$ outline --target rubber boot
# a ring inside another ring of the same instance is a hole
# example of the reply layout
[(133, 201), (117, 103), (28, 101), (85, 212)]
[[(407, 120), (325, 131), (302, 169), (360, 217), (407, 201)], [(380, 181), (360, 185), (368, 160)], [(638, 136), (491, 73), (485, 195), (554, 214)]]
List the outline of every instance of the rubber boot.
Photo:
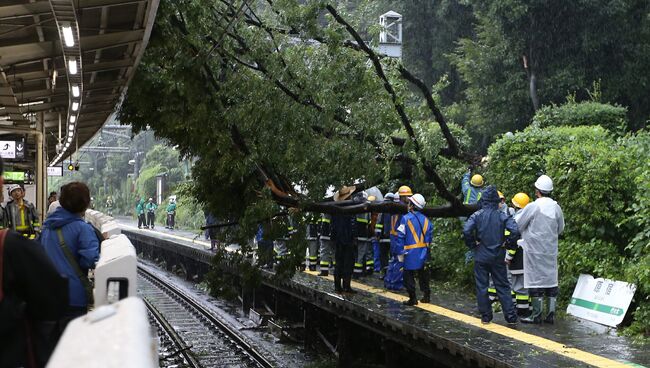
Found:
[(321, 269), (321, 270), (318, 276), (328, 277), (327, 276), (329, 275), (329, 271), (326, 269)]
[(549, 297), (548, 300), (548, 313), (545, 319), (544, 318), (544, 323), (553, 324), (554, 324), (554, 317), (556, 306), (556, 297)]
[(335, 292), (339, 294), (343, 292), (342, 284), (342, 280), (341, 276), (335, 274), (334, 277), (335, 288)]
[(409, 306), (413, 306), (418, 304), (418, 301), (417, 301), (415, 292), (409, 292), (409, 299), (403, 302), (404, 305)]
[(308, 267), (311, 272), (316, 271), (316, 265), (309, 265)]
[(531, 313), (528, 317), (520, 319), (522, 323), (526, 323), (541, 324), (542, 322), (542, 316), (541, 318), (542, 313), (543, 299), (542, 297), (533, 297), (531, 302), (533, 309)]
[(347, 275), (343, 277), (343, 291), (350, 294), (356, 294), (357, 292), (351, 288), (351, 280), (352, 276), (351, 275)]
[(425, 292), (421, 300), (420, 301), (420, 302), (425, 303), (430, 303), (430, 292), (427, 292), (426, 294)]

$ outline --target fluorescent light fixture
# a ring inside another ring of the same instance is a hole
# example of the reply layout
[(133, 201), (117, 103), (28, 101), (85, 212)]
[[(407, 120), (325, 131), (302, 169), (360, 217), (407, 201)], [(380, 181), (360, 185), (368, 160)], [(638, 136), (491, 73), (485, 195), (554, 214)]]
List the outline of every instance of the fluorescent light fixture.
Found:
[(75, 126), (74, 124), (70, 124), (69, 127), (70, 130), (73, 131)]
[(77, 111), (79, 107), (79, 103), (77, 102), (73, 102), (72, 105), (72, 111)]
[(79, 97), (80, 94), (80, 90), (78, 85), (73, 85), (72, 88), (72, 93), (74, 97)]
[(72, 141), (72, 136), (69, 136), (67, 139), (68, 144), (67, 142), (66, 147), (68, 147), (70, 142)]
[(71, 115), (69, 120), (70, 120), (71, 123), (74, 123), (76, 121), (76, 117), (75, 115)]
[(38, 105), (44, 103), (43, 99), (38, 101), (35, 101), (24, 103), (19, 104), (19, 106), (23, 107), (30, 106)]
[(74, 134), (73, 130), (72, 132), (71, 130), (68, 135), (70, 139), (71, 138), (72, 138)]
[(65, 44), (68, 48), (74, 46), (74, 39), (72, 29), (72, 28), (69, 24), (62, 27), (62, 31), (64, 38)]
[(76, 59), (73, 57), (72, 57), (68, 60), (69, 72), (72, 75), (76, 75), (77, 73), (77, 66)]
[(55, 88), (58, 75), (58, 74), (57, 70), (54, 70), (52, 74), (52, 89), (54, 89)]
[(10, 120), (10, 117), (8, 116), (0, 116), (0, 121), (3, 121)]

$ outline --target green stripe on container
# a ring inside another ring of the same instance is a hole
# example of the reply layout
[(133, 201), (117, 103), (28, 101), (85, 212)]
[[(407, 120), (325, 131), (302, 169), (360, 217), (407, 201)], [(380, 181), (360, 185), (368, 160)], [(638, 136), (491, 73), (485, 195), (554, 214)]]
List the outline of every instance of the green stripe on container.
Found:
[(577, 298), (572, 298), (570, 304), (604, 313), (611, 314), (617, 316), (623, 315), (624, 311), (623, 309), (602, 304), (600, 304), (585, 300)]

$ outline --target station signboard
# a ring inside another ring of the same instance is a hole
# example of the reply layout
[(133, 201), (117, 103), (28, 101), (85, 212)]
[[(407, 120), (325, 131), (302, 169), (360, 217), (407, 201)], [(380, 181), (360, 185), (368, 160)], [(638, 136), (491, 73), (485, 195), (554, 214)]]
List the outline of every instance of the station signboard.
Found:
[(4, 159), (15, 159), (16, 157), (16, 142), (12, 140), (13, 141), (0, 141), (0, 156)]
[(591, 275), (581, 274), (567, 309), (567, 313), (578, 317), (609, 326), (615, 327), (622, 322), (628, 309), (636, 289), (634, 284), (602, 278), (595, 278)]
[(63, 176), (63, 170), (62, 166), (55, 166), (51, 167), (47, 167), (47, 175), (50, 176), (58, 177)]
[(6, 171), (3, 173), (3, 177), (5, 181), (18, 181), (23, 182), (25, 179), (25, 172), (19, 171)]

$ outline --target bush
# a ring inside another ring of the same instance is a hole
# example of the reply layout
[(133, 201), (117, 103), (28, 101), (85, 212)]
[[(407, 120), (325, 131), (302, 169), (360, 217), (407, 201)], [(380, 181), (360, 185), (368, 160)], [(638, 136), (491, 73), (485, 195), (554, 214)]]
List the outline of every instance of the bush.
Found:
[(624, 221), (628, 215), (628, 210), (634, 202), (635, 188), (633, 175), (635, 163), (630, 150), (626, 150), (612, 139), (608, 138), (587, 144), (569, 144), (551, 151), (546, 158), (546, 172), (554, 181), (555, 188), (553, 196), (561, 205), (565, 213), (566, 224), (572, 235), (585, 241), (597, 239), (618, 244), (622, 253), (634, 233), (632, 224)]
[(579, 103), (571, 102), (558, 106), (554, 105), (550, 106), (546, 106), (538, 110), (533, 119), (533, 123), (542, 128), (554, 126), (583, 126), (598, 125), (612, 132), (624, 132), (626, 127), (626, 119), (627, 109), (624, 107), (589, 101)]
[(524, 192), (533, 198), (533, 185), (538, 176), (546, 172), (546, 158), (551, 150), (560, 148), (568, 144), (577, 146), (588, 145), (604, 140), (610, 140), (607, 131), (600, 127), (554, 127), (543, 129), (533, 126), (511, 136), (504, 135), (489, 147), (488, 152), (489, 162), (484, 175), (489, 183), (494, 184), (509, 198), (519, 192)]

